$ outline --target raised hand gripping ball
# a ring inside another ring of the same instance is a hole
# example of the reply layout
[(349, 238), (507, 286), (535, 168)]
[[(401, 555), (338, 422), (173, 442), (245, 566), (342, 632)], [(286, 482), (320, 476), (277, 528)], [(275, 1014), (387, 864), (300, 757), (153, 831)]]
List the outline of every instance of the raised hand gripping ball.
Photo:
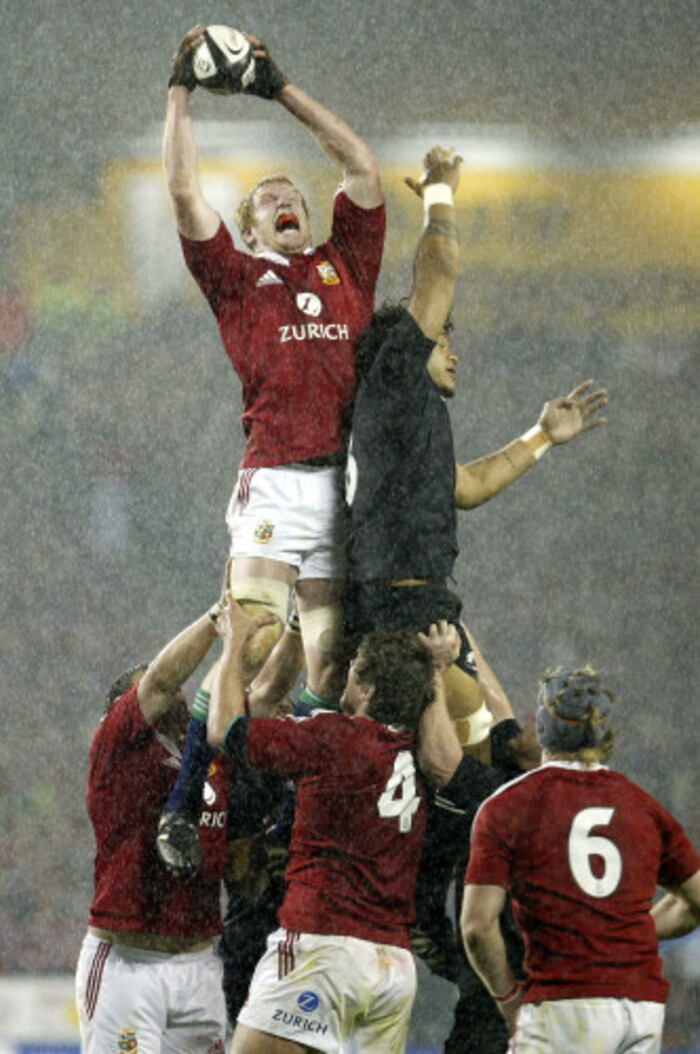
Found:
[(252, 54), (252, 48), (245, 36), (234, 28), (220, 25), (206, 27), (204, 34), (206, 40), (195, 50), (192, 61), (192, 69), (198, 85), (213, 93), (222, 94), (233, 94), (242, 92), (255, 77), (255, 60)]

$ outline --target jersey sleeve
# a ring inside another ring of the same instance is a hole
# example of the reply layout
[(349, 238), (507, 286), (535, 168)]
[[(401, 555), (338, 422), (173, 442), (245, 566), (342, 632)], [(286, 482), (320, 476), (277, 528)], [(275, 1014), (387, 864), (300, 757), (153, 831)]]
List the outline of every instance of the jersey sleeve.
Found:
[(195, 241), (179, 235), (186, 264), (210, 305), (214, 314), (218, 319), (220, 310), (226, 305), (241, 299), (244, 277), (246, 255), (235, 248), (230, 232), (222, 220), (215, 235), (210, 239), (202, 241)]
[(666, 809), (661, 809), (660, 814), (662, 845), (658, 877), (658, 882), (664, 889), (673, 889), (685, 882), (700, 869), (700, 856), (691, 843), (680, 823)]
[(253, 718), (249, 720), (246, 738), (246, 759), (248, 764), (268, 770), (273, 770), (287, 778), (295, 778), (332, 768), (337, 761), (337, 749), (332, 722), (324, 721), (324, 712), (316, 712), (308, 717), (288, 716), (284, 718)]
[[(465, 884), (493, 885), (508, 889), (511, 864), (513, 854), (504, 833), (506, 826), (503, 822), (503, 814), (500, 808), (502, 797), (488, 799), (480, 808), (475, 818), (472, 833), (469, 860), (464, 879)], [(500, 818), (494, 817), (497, 811)]]
[(343, 191), (339, 189), (334, 199), (332, 230), (330, 241), (342, 258), (361, 292), (367, 297), (373, 298), (381, 262), (385, 236), (386, 216), (384, 204), (372, 209), (364, 209), (354, 204)]
[(124, 764), (126, 755), (142, 746), (146, 740), (153, 735), (153, 731), (144, 718), (138, 700), (136, 683), (120, 697), (112, 703), (108, 712), (102, 720), (94, 735), (90, 759), (91, 780), (98, 784), (109, 778), (110, 772)]

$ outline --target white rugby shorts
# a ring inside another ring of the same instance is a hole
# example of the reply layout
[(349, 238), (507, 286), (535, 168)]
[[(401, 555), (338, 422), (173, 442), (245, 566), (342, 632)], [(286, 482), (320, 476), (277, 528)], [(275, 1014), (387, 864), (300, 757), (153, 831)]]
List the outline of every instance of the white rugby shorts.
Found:
[(349, 1050), (356, 1054), (400, 1054), (404, 1051), (416, 989), (416, 974), (413, 956), (408, 950), (395, 946), (378, 944), (352, 937), (292, 933), (280, 928), (268, 937), (267, 948), (254, 973), (247, 1000), (238, 1016), (240, 1024), (331, 1054)]
[(241, 469), (227, 510), (226, 519), (231, 538), (231, 556), (261, 557), (275, 559), (298, 569), (298, 578), (343, 578), (345, 573), (345, 510), (342, 494), (343, 470), (338, 467), (316, 468), (292, 465), (271, 468)]
[(168, 954), (136, 949), (102, 940), (88, 933), (82, 944), (76, 974), (76, 999), (79, 1017), (82, 1054), (104, 1054), (108, 1051), (132, 1049), (144, 1054), (223, 1054), (226, 1023), (226, 1015), (222, 984), (222, 964), (212, 947), (194, 953)]
[(615, 1054), (623, 1049), (627, 1054), (660, 1054), (665, 1005), (657, 1002), (611, 998), (591, 997), (586, 998), (544, 1001), (540, 1003), (524, 1003), (518, 1011), (515, 1041), (509, 1049), (516, 1054), (550, 1054), (554, 1050), (570, 1054)]

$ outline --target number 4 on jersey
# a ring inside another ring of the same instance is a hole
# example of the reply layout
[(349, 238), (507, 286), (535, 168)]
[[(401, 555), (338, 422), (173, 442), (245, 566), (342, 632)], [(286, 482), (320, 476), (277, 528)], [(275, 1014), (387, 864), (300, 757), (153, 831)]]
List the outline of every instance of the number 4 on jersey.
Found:
[(398, 818), (400, 833), (406, 833), (411, 830), (413, 818), (420, 805), (421, 799), (416, 793), (415, 770), (413, 758), (410, 751), (400, 751), (395, 760), (392, 773), (378, 801), (378, 813), (383, 818)]

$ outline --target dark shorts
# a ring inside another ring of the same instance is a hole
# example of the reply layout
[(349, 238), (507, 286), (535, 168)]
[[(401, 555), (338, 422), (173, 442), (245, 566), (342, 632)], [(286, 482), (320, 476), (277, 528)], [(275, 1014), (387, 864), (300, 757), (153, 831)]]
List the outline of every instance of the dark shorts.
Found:
[(374, 630), (390, 631), (407, 629), (428, 634), (430, 625), (443, 619), (457, 627), (461, 642), (460, 652), (455, 664), (476, 680), (477, 672), (471, 643), (461, 621), (462, 602), (442, 581), (428, 582), (424, 585), (396, 586), (386, 583), (373, 581), (368, 582), (352, 582), (348, 585), (344, 601), (345, 636), (348, 647), (354, 651), (363, 635)]

